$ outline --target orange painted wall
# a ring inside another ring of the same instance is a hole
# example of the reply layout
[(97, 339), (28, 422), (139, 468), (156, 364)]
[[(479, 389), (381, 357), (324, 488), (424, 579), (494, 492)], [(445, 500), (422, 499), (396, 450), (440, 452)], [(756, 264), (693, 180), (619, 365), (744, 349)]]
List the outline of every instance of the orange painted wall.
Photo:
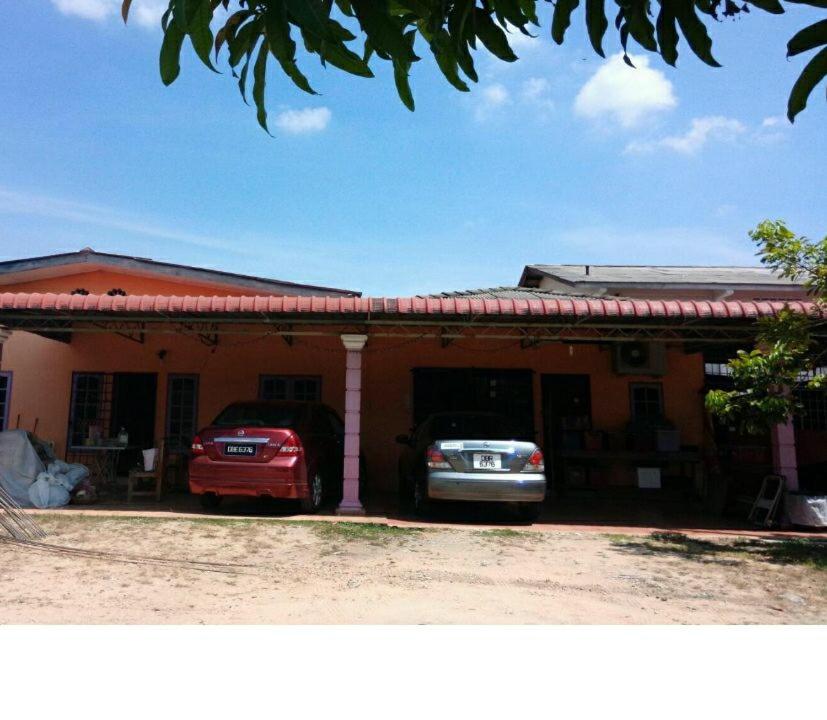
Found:
[[(168, 373), (199, 374), (199, 424), (205, 425), (230, 401), (256, 397), (260, 373), (322, 376), (322, 400), (343, 415), (345, 352), (338, 337), (297, 337), (292, 348), (279, 337), (221, 336), (218, 348), (208, 348), (195, 338), (171, 334), (148, 334), (144, 345), (113, 335), (77, 333), (69, 345), (16, 331), (4, 346), (0, 368), (14, 372), (9, 421), (14, 428), (19, 414), (22, 427), (30, 430), (38, 417), (38, 435), (55, 441), (59, 454), (65, 451), (73, 371), (126, 372), (158, 372), (156, 435), (164, 431)], [(542, 438), (541, 375), (545, 373), (590, 373), (594, 428), (620, 431), (629, 419), (629, 382), (654, 380), (613, 374), (610, 351), (591, 345), (547, 345), (525, 350), (503, 341), (460, 340), (443, 349), (436, 339), (411, 340), (370, 338), (364, 355), (362, 439), (373, 489), (393, 490), (396, 483), (396, 466), (399, 450), (393, 437), (408, 430), (411, 423), (412, 367), (458, 367), (527, 368), (534, 371), (535, 427)], [(701, 355), (686, 355), (677, 348), (668, 350), (668, 374), (662, 378), (666, 416), (681, 429), (683, 444), (701, 445), (703, 432), (702, 388), (703, 370)], [(157, 355), (162, 348), (168, 352), (162, 361)]]
[(128, 294), (205, 295), (240, 295), (255, 296), (273, 294), (265, 291), (258, 291), (245, 287), (231, 285), (215, 285), (159, 276), (152, 276), (107, 270), (92, 270), (87, 272), (4, 285), (0, 285), (0, 292), (35, 292), (68, 293), (77, 288), (84, 288), (93, 294), (104, 294), (114, 288), (121, 288)]
[(590, 374), (593, 425), (596, 430), (623, 430), (630, 417), (629, 383), (662, 381), (665, 414), (681, 431), (682, 444), (701, 445), (703, 440), (703, 410), (701, 393), (704, 381), (702, 357), (698, 354), (686, 355), (679, 349), (670, 349), (667, 354), (668, 374), (661, 378), (616, 375), (612, 370), (612, 352), (595, 345), (574, 345), (550, 344), (522, 351), (518, 344), (501, 341), (458, 341), (443, 349), (436, 339), (407, 343), (398, 339), (371, 339), (366, 347), (364, 366), (362, 441), (366, 449), (369, 469), (377, 467), (391, 480), (395, 475), (399, 446), (394, 443), (395, 435), (407, 432), (411, 425), (412, 407), (412, 368), (419, 367), (520, 368), (533, 370), (534, 411), (538, 442), (543, 438), (541, 375), (547, 373)]

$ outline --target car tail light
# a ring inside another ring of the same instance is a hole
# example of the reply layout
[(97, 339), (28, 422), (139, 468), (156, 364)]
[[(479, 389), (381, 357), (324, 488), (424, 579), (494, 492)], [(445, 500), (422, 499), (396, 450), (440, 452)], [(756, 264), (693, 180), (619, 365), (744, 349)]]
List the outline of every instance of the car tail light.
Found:
[(291, 433), (282, 444), (277, 452), (277, 455), (282, 456), (296, 456), (301, 455), (303, 451), (303, 447), (299, 438), (295, 433)]
[(542, 451), (538, 448), (536, 448), (529, 457), (525, 466), (523, 469), (524, 472), (544, 472), (544, 457)]
[(191, 450), (193, 456), (199, 456), (205, 454), (205, 450), (201, 439), (199, 436), (195, 436), (192, 441)]
[(437, 447), (430, 447), (427, 451), (427, 467), (434, 469), (445, 469), (451, 467), (442, 452)]

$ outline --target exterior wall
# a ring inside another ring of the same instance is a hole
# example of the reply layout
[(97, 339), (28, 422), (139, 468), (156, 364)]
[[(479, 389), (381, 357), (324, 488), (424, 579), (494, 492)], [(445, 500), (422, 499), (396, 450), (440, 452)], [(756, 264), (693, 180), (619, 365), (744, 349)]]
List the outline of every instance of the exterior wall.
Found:
[(83, 288), (94, 294), (104, 294), (114, 288), (121, 288), (128, 294), (204, 295), (208, 296), (229, 294), (253, 296), (269, 295), (274, 293), (239, 286), (199, 283), (186, 280), (176, 280), (161, 276), (155, 276), (107, 270), (92, 270), (90, 271), (5, 285), (0, 285), (0, 292), (68, 293), (77, 288)]
[[(229, 402), (257, 397), (260, 374), (317, 375), (322, 376), (322, 400), (344, 417), (345, 385), (345, 351), (339, 336), (296, 337), (291, 347), (279, 337), (221, 336), (217, 348), (207, 347), (193, 337), (170, 334), (148, 334), (144, 345), (110, 334), (76, 334), (69, 345), (16, 331), (5, 344), (0, 369), (13, 371), (13, 388), (9, 418), (12, 428), (20, 415), (20, 427), (31, 430), (38, 419), (38, 435), (55, 442), (59, 455), (65, 452), (73, 371), (106, 372), (156, 372), (158, 376), (155, 433), (160, 437), (165, 431), (168, 374), (195, 374), (199, 375), (198, 424), (204, 426)], [(460, 340), (443, 349), (436, 339), (417, 340), (370, 338), (363, 352), (362, 411), (362, 447), (367, 462), (371, 491), (393, 491), (396, 486), (396, 466), (400, 449), (393, 439), (410, 428), (412, 417), (412, 368), (422, 367), (528, 368), (534, 372), (534, 413), (538, 439), (542, 439), (541, 375), (545, 373), (581, 373), (591, 375), (593, 427), (603, 430), (622, 430), (630, 418), (629, 384), (636, 381), (662, 381), (665, 414), (681, 431), (683, 444), (701, 446), (703, 439), (703, 365), (701, 355), (685, 355), (678, 347), (667, 351), (668, 374), (662, 378), (619, 376), (612, 373), (611, 350), (597, 346), (550, 344), (524, 350), (511, 341)], [(167, 350), (163, 360), (158, 357), (159, 350)]]
[(542, 443), (543, 431), (541, 377), (545, 373), (590, 374), (593, 427), (605, 431), (623, 430), (630, 419), (630, 383), (659, 381), (663, 383), (664, 410), (666, 417), (680, 427), (682, 444), (701, 446), (703, 439), (703, 362), (700, 354), (685, 355), (680, 349), (670, 349), (667, 354), (668, 374), (661, 378), (616, 375), (612, 370), (612, 352), (595, 345), (577, 345), (549, 344), (522, 351), (517, 344), (501, 341), (459, 341), (443, 349), (437, 340), (424, 340), (414, 343), (391, 339), (371, 338), (364, 351), (364, 377), (362, 393), (362, 442), (371, 475), (378, 469), (385, 490), (395, 488), (397, 459), (401, 448), (393, 442), (396, 435), (407, 432), (411, 428), (413, 383), (411, 370), (416, 367), (520, 368), (533, 370), (534, 418), (538, 441)]
[[(165, 431), (168, 374), (197, 374), (199, 378), (198, 426), (207, 425), (230, 401), (252, 399), (258, 395), (259, 374), (322, 375), (322, 400), (343, 415), (344, 405), (344, 350), (338, 337), (314, 338), (303, 344), (298, 339), (292, 349), (279, 337), (222, 336), (216, 348), (206, 347), (197, 338), (168, 334), (148, 334), (143, 345), (115, 335), (77, 333), (69, 345), (21, 332), (15, 332), (5, 344), (2, 359), (2, 370), (12, 371), (14, 384), (9, 415), (11, 428), (15, 428), (19, 414), (21, 428), (31, 430), (38, 419), (38, 435), (54, 442), (59, 456), (65, 454), (73, 372), (153, 372), (158, 374), (155, 432), (159, 438)], [(167, 350), (163, 361), (158, 356), (159, 350)]]

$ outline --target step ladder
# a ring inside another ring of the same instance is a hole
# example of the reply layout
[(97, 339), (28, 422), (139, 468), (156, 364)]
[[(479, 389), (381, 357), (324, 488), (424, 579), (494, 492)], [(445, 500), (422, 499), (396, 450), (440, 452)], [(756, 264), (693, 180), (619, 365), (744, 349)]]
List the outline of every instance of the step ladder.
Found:
[(775, 516), (778, 511), (781, 497), (786, 485), (785, 477), (781, 475), (766, 475), (762, 482), (761, 488), (753, 504), (749, 514), (749, 520), (755, 524), (766, 527), (770, 527), (774, 524)]

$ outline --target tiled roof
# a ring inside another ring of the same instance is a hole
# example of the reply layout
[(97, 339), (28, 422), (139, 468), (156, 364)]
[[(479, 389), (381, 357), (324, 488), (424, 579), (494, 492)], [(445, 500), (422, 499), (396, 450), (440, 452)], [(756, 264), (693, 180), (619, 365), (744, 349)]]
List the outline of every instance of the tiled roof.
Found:
[(82, 264), (107, 266), (115, 269), (147, 272), (164, 277), (236, 287), (257, 291), (303, 295), (358, 296), (362, 294), (357, 291), (291, 282), (282, 280), (246, 275), (223, 270), (170, 263), (146, 258), (94, 251), (89, 247), (76, 252), (62, 253), (37, 257), (0, 261), (0, 286), (6, 281), (5, 276), (21, 273), (34, 272)]
[(373, 319), (412, 317), (435, 318), (466, 318), (483, 316), (497, 322), (516, 318), (539, 321), (545, 318), (603, 319), (607, 321), (660, 320), (678, 323), (691, 320), (706, 319), (729, 321), (748, 321), (760, 317), (773, 316), (786, 307), (798, 312), (822, 315), (817, 306), (809, 302), (784, 302), (657, 300), (581, 297), (559, 295), (530, 298), (439, 297), (364, 298), (346, 297), (272, 296), (248, 297), (226, 296), (180, 296), (142, 295), (122, 296), (37, 293), (0, 293), (0, 324), (5, 316), (27, 314), (73, 316), (105, 315), (163, 317), (232, 315), (240, 319), (260, 319), (264, 317), (346, 317), (350, 320), (369, 321)]

